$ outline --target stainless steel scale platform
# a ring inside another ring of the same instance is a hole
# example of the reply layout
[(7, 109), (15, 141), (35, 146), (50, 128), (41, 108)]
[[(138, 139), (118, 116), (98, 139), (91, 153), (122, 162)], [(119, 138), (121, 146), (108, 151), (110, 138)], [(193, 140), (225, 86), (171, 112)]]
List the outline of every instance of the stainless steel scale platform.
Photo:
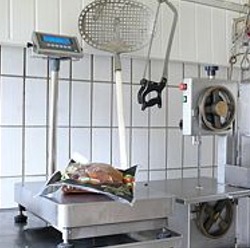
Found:
[[(50, 197), (42, 197), (37, 195), (43, 186), (44, 182), (30, 182), (23, 185), (20, 183), (15, 185), (15, 201), (20, 205), (30, 212), (44, 220), (62, 233), (64, 244), (68, 244), (68, 239), (75, 239), (127, 233), (134, 233), (140, 231), (147, 231), (147, 234), (159, 232), (163, 228), (167, 228), (167, 217), (173, 213), (174, 208), (175, 198), (165, 190), (165, 186), (164, 182), (154, 182), (152, 185), (146, 186), (142, 183), (137, 183), (135, 191), (135, 202), (133, 206), (111, 200), (105, 196), (96, 194), (68, 195), (64, 195), (61, 191)], [(159, 239), (154, 235), (151, 239), (120, 247), (180, 247), (181, 235), (171, 231), (171, 237)]]

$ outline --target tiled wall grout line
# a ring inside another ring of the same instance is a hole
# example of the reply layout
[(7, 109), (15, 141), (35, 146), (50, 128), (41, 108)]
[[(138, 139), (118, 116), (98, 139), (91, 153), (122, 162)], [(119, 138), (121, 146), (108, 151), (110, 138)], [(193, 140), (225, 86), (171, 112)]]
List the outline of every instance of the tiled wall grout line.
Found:
[(129, 106), (130, 110), (129, 123), (129, 160), (128, 158), (129, 165), (133, 166), (132, 165), (132, 134), (133, 132), (132, 127), (133, 109), (132, 98), (133, 92), (133, 88), (132, 84), (133, 80), (133, 61), (131, 57), (130, 62), (130, 100), (131, 98), (130, 104), (130, 108)]
[(21, 168), (22, 174), (22, 183), (24, 183), (25, 179), (25, 169), (26, 155), (25, 157), (26, 149), (26, 131), (25, 127), (26, 123), (26, 65), (27, 59), (26, 48), (24, 48), (23, 51), (23, 85), (22, 94), (23, 98), (22, 105), (22, 165), (21, 163), (22, 170)]
[(49, 156), (48, 152), (49, 146), (49, 109), (50, 101), (49, 97), (50, 93), (50, 72), (49, 74), (50, 68), (50, 63), (48, 58), (47, 61), (47, 71), (46, 69), (47, 74), (46, 93), (46, 141), (45, 145), (46, 155), (46, 177), (48, 177), (49, 173), (49, 160), (48, 162)]
[[(147, 150), (148, 154), (147, 155), (147, 166), (148, 170), (147, 175), (147, 179), (149, 182), (151, 178), (150, 176), (151, 160), (151, 145), (150, 147), (151, 141), (151, 133), (150, 129), (151, 123), (151, 116), (152, 116), (151, 112), (151, 108), (147, 108), (149, 109), (146, 109), (148, 115), (148, 119), (147, 128), (148, 126), (147, 133), (148, 137)], [(148, 76), (149, 80), (152, 80), (152, 62), (150, 59), (148, 66)]]
[(90, 143), (89, 141), (90, 147), (90, 161), (92, 161), (93, 157), (93, 102), (94, 86), (93, 81), (94, 83), (94, 69), (95, 71), (94, 62), (94, 55), (91, 55), (90, 64), (91, 62), (90, 68), (91, 66), (90, 74), (91, 74), (90, 78), (91, 76), (90, 95)]
[(114, 69), (113, 71), (114, 65), (114, 57), (112, 57), (111, 60), (111, 66), (110, 70), (111, 76), (111, 83), (110, 81), (111, 93), (110, 98), (111, 103), (110, 110), (110, 164), (113, 164), (113, 123), (114, 117), (116, 113), (114, 113), (114, 104), (117, 104), (114, 101), (114, 95), (115, 93), (114, 88), (115, 86), (113, 82), (114, 80)]
[(73, 87), (72, 76), (73, 71), (72, 73), (73, 66), (72, 63), (72, 59), (70, 60), (69, 69), (69, 115), (68, 117), (69, 121), (68, 126), (69, 124), (68, 131), (69, 144), (68, 151), (69, 159), (71, 158), (72, 144), (72, 103), (73, 99), (72, 92)]
[[(185, 161), (184, 162), (185, 152), (185, 137), (186, 136), (182, 135), (181, 140), (181, 178), (185, 177), (184, 176), (183, 169), (184, 169), (184, 165)], [(182, 63), (182, 77), (184, 80), (185, 76), (185, 63)]]

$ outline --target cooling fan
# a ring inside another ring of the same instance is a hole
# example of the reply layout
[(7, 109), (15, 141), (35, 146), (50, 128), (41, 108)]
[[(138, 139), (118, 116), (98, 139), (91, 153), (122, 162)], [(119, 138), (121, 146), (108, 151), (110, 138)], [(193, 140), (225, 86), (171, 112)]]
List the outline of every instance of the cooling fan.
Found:
[(235, 112), (236, 110), (234, 97), (230, 91), (226, 87), (222, 86), (212, 86), (205, 89), (201, 95), (199, 101), (198, 106), (199, 117), (203, 128), (218, 133), (224, 132), (230, 130), (230, 129), (235, 118)]
[(183, 135), (195, 136), (202, 135), (213, 135), (217, 134), (222, 135), (232, 131), (233, 123), (234, 123), (237, 109), (237, 100), (238, 89), (237, 82), (235, 81), (217, 79), (193, 78), (185, 78), (180, 88), (183, 92), (183, 119), (182, 123)]

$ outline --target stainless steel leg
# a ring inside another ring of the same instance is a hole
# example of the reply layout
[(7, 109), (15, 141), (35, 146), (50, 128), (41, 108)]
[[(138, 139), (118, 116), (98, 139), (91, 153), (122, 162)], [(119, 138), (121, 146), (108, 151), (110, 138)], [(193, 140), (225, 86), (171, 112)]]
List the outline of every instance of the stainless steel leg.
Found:
[(239, 233), (239, 208), (238, 199), (235, 199), (235, 248), (238, 248), (238, 243), (239, 235), (238, 231)]
[(74, 246), (74, 245), (69, 243), (68, 240), (69, 234), (69, 230), (70, 229), (66, 228), (64, 230), (63, 228), (62, 235), (63, 243), (61, 243), (56, 247), (59, 248), (73, 248)]

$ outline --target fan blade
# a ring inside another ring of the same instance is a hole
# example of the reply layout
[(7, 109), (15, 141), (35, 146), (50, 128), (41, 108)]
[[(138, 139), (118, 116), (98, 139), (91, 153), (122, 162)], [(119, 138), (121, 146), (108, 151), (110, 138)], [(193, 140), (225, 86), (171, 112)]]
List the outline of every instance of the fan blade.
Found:
[(216, 103), (221, 100), (220, 95), (220, 90), (219, 89), (215, 89), (212, 93), (213, 101), (213, 103)]
[(205, 109), (205, 114), (209, 114), (213, 113), (213, 109), (212, 106), (206, 106)]
[(218, 129), (221, 129), (222, 125), (221, 124), (220, 117), (216, 115), (214, 115), (214, 127)]

